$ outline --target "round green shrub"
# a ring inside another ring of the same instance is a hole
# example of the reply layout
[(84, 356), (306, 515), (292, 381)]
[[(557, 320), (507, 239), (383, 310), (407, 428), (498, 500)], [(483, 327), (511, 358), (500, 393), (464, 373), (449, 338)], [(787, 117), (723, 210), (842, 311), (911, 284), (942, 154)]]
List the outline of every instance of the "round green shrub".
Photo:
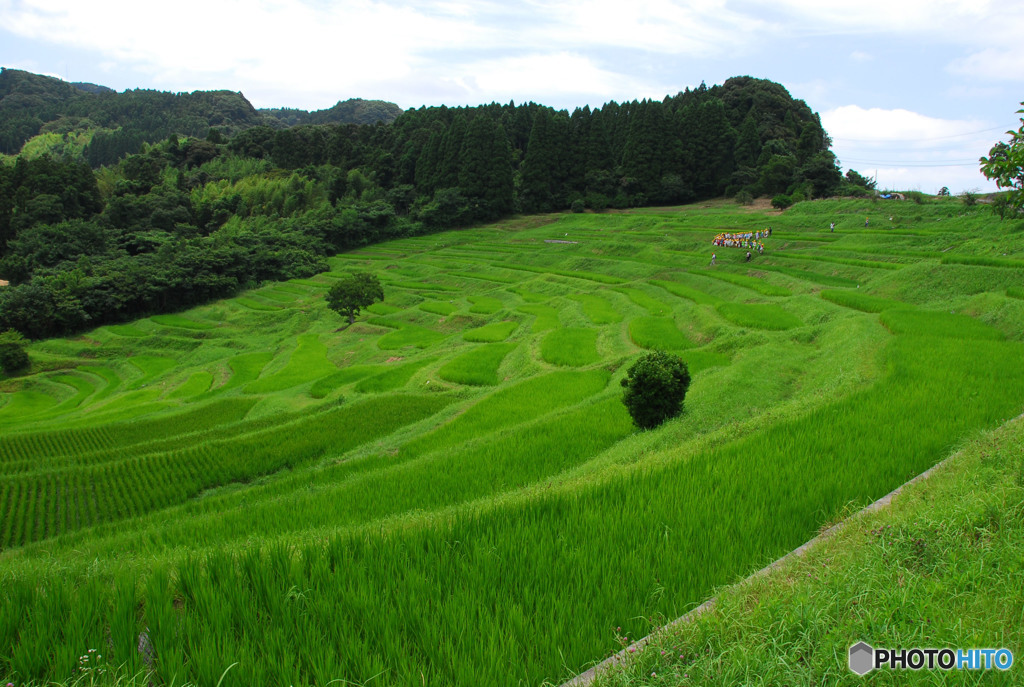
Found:
[(684, 399), (690, 383), (690, 374), (684, 361), (679, 357), (660, 351), (655, 351), (640, 358), (630, 367), (621, 383), (624, 388), (623, 401), (636, 426), (642, 429), (650, 429), (681, 413)]
[(24, 347), (27, 342), (19, 332), (12, 329), (0, 333), (0, 369), (7, 373), (14, 373), (28, 368), (30, 361)]

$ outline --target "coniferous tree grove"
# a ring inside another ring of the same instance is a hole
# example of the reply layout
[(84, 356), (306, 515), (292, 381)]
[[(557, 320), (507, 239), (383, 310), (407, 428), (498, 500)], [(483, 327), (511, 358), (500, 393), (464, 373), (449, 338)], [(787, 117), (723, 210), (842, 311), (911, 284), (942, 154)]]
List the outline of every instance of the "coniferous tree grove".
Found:
[[(535, 104), (492, 104), (469, 108), (421, 107), (376, 124), (302, 123), (292, 126), (257, 115), (240, 94), (67, 93), (68, 84), (14, 79), (8, 69), (0, 77), (0, 148), (40, 140), (66, 143), (79, 134), (90, 140), (78, 153), (9, 157), (0, 166), (0, 277), (11, 282), (0, 290), (0, 330), (12, 328), (36, 339), (198, 304), (268, 280), (307, 276), (326, 269), (325, 255), (391, 238), (491, 221), (515, 213), (551, 212), (583, 207), (595, 210), (684, 203), (745, 192), (755, 196), (787, 194), (811, 198), (835, 193), (843, 182), (818, 116), (777, 83), (743, 76), (664, 98), (579, 108), (570, 113)], [(279, 110), (294, 122), (319, 121), (294, 110)]]

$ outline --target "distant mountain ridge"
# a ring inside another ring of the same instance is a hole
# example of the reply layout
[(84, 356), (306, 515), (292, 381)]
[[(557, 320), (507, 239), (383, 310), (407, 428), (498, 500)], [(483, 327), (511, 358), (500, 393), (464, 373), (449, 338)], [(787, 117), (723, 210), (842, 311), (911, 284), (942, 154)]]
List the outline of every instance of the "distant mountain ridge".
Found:
[(71, 82), (71, 85), (80, 90), (90, 93), (98, 94), (107, 93), (116, 93), (114, 89), (104, 86), (86, 82)]
[(223, 90), (174, 93), (145, 89), (128, 90), (119, 93), (105, 86), (88, 83), (68, 83), (56, 78), (0, 66), (0, 154), (16, 155), (26, 142), (42, 133), (88, 132), (92, 138), (83, 155), (94, 166), (113, 163), (127, 153), (137, 152), (142, 143), (162, 140), (173, 134), (205, 138), (212, 128), (227, 136), (260, 125), (279, 129), (302, 124), (368, 124), (394, 121), (403, 110), (393, 103), (355, 99), (340, 101), (332, 108), (313, 112), (290, 108), (257, 110), (241, 93)]
[(331, 108), (309, 112), (304, 110), (292, 108), (262, 108), (258, 110), (261, 114), (275, 119), (285, 126), (293, 126), (311, 124), (373, 124), (378, 122), (391, 123), (404, 111), (397, 105), (387, 101), (353, 98), (345, 101), (340, 101)]

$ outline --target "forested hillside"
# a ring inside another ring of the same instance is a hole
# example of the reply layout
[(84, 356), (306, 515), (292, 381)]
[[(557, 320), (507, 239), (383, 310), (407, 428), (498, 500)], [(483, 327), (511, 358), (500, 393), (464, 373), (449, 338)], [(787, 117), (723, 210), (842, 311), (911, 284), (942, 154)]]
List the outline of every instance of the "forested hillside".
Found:
[[(0, 154), (15, 154), (34, 137), (45, 135), (41, 145), (82, 157), (95, 167), (115, 163), (125, 155), (139, 152), (143, 144), (159, 141), (172, 134), (204, 138), (213, 130), (226, 137), (257, 124), (280, 128), (298, 124), (346, 123), (367, 124), (393, 121), (402, 111), (392, 103), (351, 99), (330, 108), (312, 113), (297, 109), (256, 110), (242, 94), (229, 91), (197, 91), (190, 93), (173, 93), (137, 89), (120, 93), (106, 87), (87, 83), (71, 83), (18, 70), (0, 68)], [(79, 146), (63, 146), (70, 138)]]
[[(205, 302), (266, 280), (307, 276), (325, 269), (325, 255), (391, 238), (494, 220), (510, 214), (675, 204), (742, 192), (754, 196), (786, 193), (805, 198), (834, 194), (842, 180), (818, 116), (778, 84), (745, 76), (664, 98), (561, 111), (533, 103), (409, 110), (387, 125), (312, 123), (283, 128), (268, 125), (239, 93), (86, 93), (61, 82), (7, 70), (0, 77), (0, 121), (8, 150), (37, 128), (50, 127), (52, 135), (68, 143), (86, 116), (106, 128), (95, 132), (76, 157), (73, 145), (60, 156), (21, 156), (12, 164), (0, 165), (0, 276), (12, 284), (0, 291), (0, 331), (12, 327), (36, 339)], [(285, 121), (329, 121), (346, 103), (305, 117), (275, 110)], [(122, 157), (138, 131), (160, 133), (159, 142)]]

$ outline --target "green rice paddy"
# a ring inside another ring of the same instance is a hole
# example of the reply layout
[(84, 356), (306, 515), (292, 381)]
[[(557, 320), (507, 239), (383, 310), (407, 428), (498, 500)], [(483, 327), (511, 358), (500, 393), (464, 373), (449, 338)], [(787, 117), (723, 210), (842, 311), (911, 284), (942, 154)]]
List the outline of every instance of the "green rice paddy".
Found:
[[(981, 429), (998, 426), (1024, 409), (1024, 270), (1024, 239), (983, 211), (964, 213), (954, 200), (893, 207), (921, 216), (912, 232), (822, 231), (832, 220), (871, 214), (870, 201), (817, 201), (767, 215), (714, 203), (668, 211), (560, 216), (395, 241), (332, 258), (337, 275), (350, 267), (380, 272), (386, 297), (350, 326), (324, 305), (330, 274), (272, 285), (196, 309), (31, 344), (32, 372), (0, 380), (0, 682), (195, 685), (555, 685), (620, 649), (617, 637), (646, 635), (653, 618), (673, 618), (813, 536), (821, 528), (928, 468)], [(693, 375), (683, 415), (652, 431), (635, 431), (622, 405), (620, 380), (631, 362), (648, 349), (676, 351)], [(717, 248), (717, 267), (708, 267), (714, 234), (769, 226), (765, 255), (744, 262), (745, 251)], [(83, 676), (78, 659), (92, 649), (106, 672)], [(568, 233), (577, 244), (545, 243)], [(140, 635), (153, 651), (140, 655)]]
[(491, 323), (477, 328), (467, 330), (463, 335), (463, 340), (471, 342), (484, 342), (482, 343), (505, 341), (518, 327), (518, 323), (511, 321), (504, 321)]
[(678, 328), (673, 319), (669, 317), (644, 316), (632, 320), (629, 325), (630, 338), (636, 345), (646, 349), (673, 351), (689, 348), (694, 346), (693, 342), (686, 338)]

